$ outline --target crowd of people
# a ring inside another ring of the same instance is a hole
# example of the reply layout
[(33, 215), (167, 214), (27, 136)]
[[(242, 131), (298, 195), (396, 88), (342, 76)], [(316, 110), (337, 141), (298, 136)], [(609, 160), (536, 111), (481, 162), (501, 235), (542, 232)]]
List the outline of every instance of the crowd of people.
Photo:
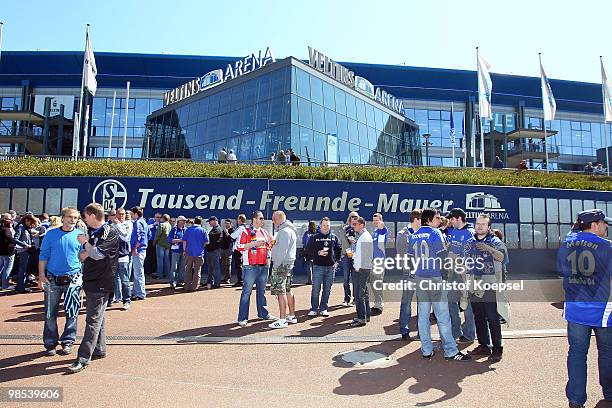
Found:
[(592, 162), (588, 162), (584, 169), (584, 173), (588, 175), (591, 175), (602, 176), (606, 175), (606, 168), (603, 167), (603, 164), (599, 163), (594, 166)]
[[(301, 159), (297, 154), (292, 148), (288, 148), (287, 151), (283, 150), (279, 150), (278, 155), (275, 151), (271, 153), (267, 160), (262, 160), (262, 162), (265, 161), (270, 164), (292, 165), (296, 166), (300, 165)], [(233, 149), (229, 149), (229, 153), (224, 146), (218, 153), (217, 158), (217, 163), (237, 164), (238, 160), (236, 155)]]
[[(237, 324), (242, 327), (249, 325), (249, 308), (252, 289), (256, 291), (257, 318), (270, 321), (270, 329), (281, 329), (297, 323), (296, 300), (292, 291), (294, 271), (298, 257), (296, 228), (281, 210), (273, 213), (274, 235), (264, 228), (264, 213), (255, 211), (249, 220), (241, 213), (235, 221), (226, 218), (222, 223), (214, 216), (207, 218), (208, 230), (203, 227), (204, 218), (173, 217), (159, 213), (147, 221), (141, 207), (111, 209), (107, 218), (100, 204), (91, 203), (81, 213), (75, 208), (63, 208), (60, 217), (35, 216), (29, 212), (19, 217), (13, 210), (2, 215), (2, 233), (0, 237), (0, 269), (3, 289), (25, 294), (33, 285), (44, 291), (45, 319), (43, 341), (47, 354), (69, 354), (76, 339), (78, 314), (81, 307), (81, 290), (86, 296), (86, 327), (76, 360), (68, 369), (73, 373), (81, 371), (93, 360), (106, 357), (104, 318), (106, 309), (118, 302), (127, 311), (133, 301), (146, 299), (145, 273), (150, 273), (153, 280), (167, 279), (170, 288), (192, 292), (201, 288), (212, 290), (231, 283), (231, 275), (236, 276), (235, 287), (242, 287), (238, 305)], [(403, 268), (399, 314), (399, 331), (403, 341), (415, 340), (409, 333), (413, 299), (417, 304), (417, 334), (423, 359), (431, 360), (436, 352), (431, 337), (431, 322), (437, 322), (444, 359), (451, 361), (468, 361), (473, 356), (485, 356), (492, 361), (501, 361), (503, 354), (502, 324), (510, 319), (508, 300), (502, 291), (469, 285), (448, 287), (440, 284), (479, 282), (492, 284), (505, 282), (509, 257), (501, 232), (491, 228), (491, 217), (485, 213), (478, 215), (473, 226), (468, 223), (464, 209), (454, 208), (444, 216), (435, 207), (411, 211), (409, 225), (397, 232), (396, 243), (397, 256), (413, 260), (412, 266)], [(329, 301), (336, 273), (342, 273), (343, 307), (355, 306), (355, 316), (348, 326), (354, 328), (365, 326), (385, 309), (385, 268), (377, 267), (389, 260), (386, 253), (389, 232), (380, 213), (372, 216), (373, 229), (368, 231), (365, 218), (351, 211), (338, 236), (333, 231), (328, 217), (310, 223), (302, 238), (302, 255), (308, 281), (312, 285), (308, 318), (330, 315)], [(577, 301), (592, 295), (574, 276), (585, 268), (601, 285), (610, 280), (610, 242), (606, 240), (608, 218), (599, 210), (581, 211), (573, 229), (564, 241), (560, 253), (580, 247), (603, 250), (590, 257), (559, 256), (559, 266), (566, 277), (565, 290), (576, 299), (566, 315), (570, 348), (568, 363), (570, 378), (567, 391), (570, 401), (582, 401), (586, 371), (579, 367), (587, 352), (583, 340), (593, 327), (605, 350), (612, 320), (605, 302), (609, 296), (609, 285), (600, 303)], [(268, 284), (278, 303), (278, 317), (273, 317), (268, 308), (265, 291)], [(57, 316), (62, 297), (66, 320), (61, 338), (58, 332)], [(459, 351), (458, 343), (474, 343), (478, 345), (466, 354)], [(610, 373), (600, 362), (600, 374), (608, 385)], [(600, 361), (609, 361), (609, 354), (601, 350)], [(466, 268), (468, 258), (479, 261)], [(15, 287), (9, 287), (12, 270)], [(452, 261), (429, 263), (431, 259)]]

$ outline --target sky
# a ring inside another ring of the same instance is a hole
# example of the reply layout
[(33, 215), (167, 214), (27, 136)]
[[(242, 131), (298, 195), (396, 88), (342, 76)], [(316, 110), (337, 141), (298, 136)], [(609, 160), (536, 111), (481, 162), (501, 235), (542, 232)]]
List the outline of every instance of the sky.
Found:
[(277, 59), (288, 56), (306, 59), (308, 44), (337, 61), (475, 70), (475, 46), (491, 65), (491, 72), (532, 76), (539, 76), (538, 52), (542, 52), (543, 65), (549, 78), (598, 83), (601, 79), (599, 56), (603, 55), (608, 71), (612, 71), (612, 48), (610, 27), (612, 4), (611, 0), (523, 0), (503, 1), (449, 0), (307, 1), (251, 0), (216, 1), (176, 0), (123, 0), (85, 1), (1, 0), (0, 21), (4, 22), (2, 50), (54, 50), (68, 51), (83, 50), (85, 26), (90, 23), (93, 51), (233, 56), (241, 57), (270, 45)]

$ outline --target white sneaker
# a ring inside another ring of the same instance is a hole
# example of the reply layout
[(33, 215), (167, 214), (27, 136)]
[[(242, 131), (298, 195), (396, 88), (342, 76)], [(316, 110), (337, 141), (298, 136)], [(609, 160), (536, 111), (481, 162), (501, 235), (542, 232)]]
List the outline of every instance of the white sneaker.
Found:
[(329, 312), (327, 310), (323, 310), (319, 312), (319, 315), (326, 317), (330, 316)]
[(355, 306), (355, 300), (354, 299), (352, 300), (351, 301), (349, 305), (351, 306)]
[(349, 302), (346, 302), (346, 301), (342, 303), (342, 306), (345, 307), (349, 307)]
[(298, 321), (295, 315), (287, 315), (285, 321), (286, 319), (287, 323), (294, 324), (298, 323)]
[(242, 327), (248, 326), (247, 325), (248, 321), (246, 320), (241, 320), (243, 321), (238, 321), (238, 325)]
[(277, 329), (284, 328), (288, 327), (288, 324), (286, 320), (284, 319), (279, 319), (267, 326), (272, 329)]
[(310, 311), (309, 312), (307, 316), (312, 317), (313, 317), (317, 316), (317, 312), (312, 310)]

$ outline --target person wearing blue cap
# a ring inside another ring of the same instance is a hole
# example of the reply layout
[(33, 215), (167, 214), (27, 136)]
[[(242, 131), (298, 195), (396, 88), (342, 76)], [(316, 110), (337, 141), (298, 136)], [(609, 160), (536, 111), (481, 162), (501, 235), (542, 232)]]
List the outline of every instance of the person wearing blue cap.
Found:
[(570, 408), (583, 407), (587, 399), (586, 389), (587, 381), (587, 357), (592, 331), (595, 335), (598, 352), (599, 379), (606, 402), (612, 403), (612, 295), (611, 291), (612, 275), (612, 242), (605, 238), (612, 219), (607, 217), (601, 209), (579, 212), (576, 225), (578, 231), (573, 232), (566, 237), (559, 250), (557, 258), (558, 269), (563, 276), (565, 293), (564, 316), (567, 321), (567, 332), (569, 347), (567, 360), (568, 378), (566, 393)]

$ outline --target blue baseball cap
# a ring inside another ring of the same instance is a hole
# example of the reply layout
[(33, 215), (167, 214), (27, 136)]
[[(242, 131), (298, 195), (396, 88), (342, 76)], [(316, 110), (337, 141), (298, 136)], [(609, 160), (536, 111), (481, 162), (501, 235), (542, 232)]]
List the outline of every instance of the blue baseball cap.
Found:
[(612, 218), (607, 217), (603, 211), (599, 209), (593, 209), (591, 210), (583, 211), (578, 214), (578, 222), (582, 224), (588, 224), (594, 222), (603, 221), (609, 224), (612, 223)]

